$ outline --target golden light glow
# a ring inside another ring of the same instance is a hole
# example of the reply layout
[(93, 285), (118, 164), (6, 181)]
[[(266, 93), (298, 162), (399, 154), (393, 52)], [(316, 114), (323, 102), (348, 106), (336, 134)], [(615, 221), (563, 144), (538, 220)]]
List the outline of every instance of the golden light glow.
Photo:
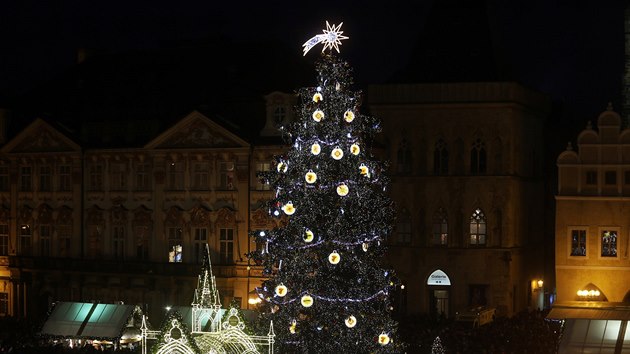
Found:
[(342, 156), (344, 155), (342, 150), (340, 148), (336, 147), (336, 148), (332, 150), (331, 155), (335, 160), (339, 160), (344, 157)]
[(352, 315), (345, 319), (345, 323), (348, 328), (351, 328), (355, 327), (357, 322), (355, 316), (352, 316)]
[(305, 178), (306, 182), (310, 184), (315, 183), (317, 179), (317, 175), (312, 170), (308, 172), (307, 172), (305, 176)]
[(284, 297), (287, 293), (288, 290), (286, 286), (282, 284), (276, 286), (275, 291), (276, 295), (280, 297)]
[(277, 166), (277, 171), (282, 173), (287, 171), (288, 167), (286, 163), (282, 162), (279, 162)]
[(313, 298), (309, 295), (303, 295), (301, 299), (301, 303), (303, 307), (311, 307), (313, 304)]
[(314, 155), (319, 155), (321, 151), (321, 146), (317, 143), (316, 143), (311, 146), (311, 153)]
[(295, 213), (296, 209), (293, 205), (292, 202), (289, 202), (282, 207), (283, 212), (287, 215), (291, 215)]
[(333, 251), (329, 256), (328, 258), (330, 263), (334, 265), (338, 264), (340, 261), (341, 256), (340, 258), (339, 252), (338, 254), (337, 251)]
[(354, 113), (351, 111), (349, 110), (344, 113), (344, 120), (349, 123), (353, 121), (355, 117)]
[(389, 344), (390, 340), (390, 337), (384, 332), (380, 334), (378, 339), (379, 343), (380, 344), (384, 346), (385, 345)]
[(314, 237), (314, 233), (311, 230), (307, 229), (303, 238), (305, 242), (309, 243), (313, 241)]
[(323, 97), (321, 93), (318, 92), (313, 95), (313, 101), (315, 102), (319, 102), (323, 100)]
[(360, 152), (360, 148), (358, 144), (352, 144), (350, 150), (353, 155), (358, 155)]
[(344, 184), (342, 184), (338, 186), (336, 190), (337, 190), (337, 194), (340, 196), (345, 196), (348, 194), (349, 190), (348, 186)]
[(256, 305), (260, 303), (263, 300), (258, 297), (253, 297), (248, 299), (248, 303), (251, 305)]
[(317, 122), (320, 122), (324, 117), (324, 112), (320, 110), (316, 110), (312, 115), (313, 119)]

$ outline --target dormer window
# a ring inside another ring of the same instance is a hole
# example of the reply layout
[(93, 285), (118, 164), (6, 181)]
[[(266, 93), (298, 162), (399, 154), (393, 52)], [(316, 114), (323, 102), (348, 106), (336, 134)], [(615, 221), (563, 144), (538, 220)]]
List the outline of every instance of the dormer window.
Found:
[(274, 123), (278, 126), (282, 125), (285, 120), (286, 116), (286, 107), (284, 106), (279, 106), (275, 107), (273, 115)]

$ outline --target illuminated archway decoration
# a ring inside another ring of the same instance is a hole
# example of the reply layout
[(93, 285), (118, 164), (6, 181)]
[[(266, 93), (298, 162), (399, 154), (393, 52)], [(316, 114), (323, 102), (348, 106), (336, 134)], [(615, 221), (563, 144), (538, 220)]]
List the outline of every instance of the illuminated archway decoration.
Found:
[(436, 270), (430, 274), (427, 280), (427, 285), (448, 286), (452, 285), (451, 284), (450, 279), (447, 274), (443, 271), (439, 269)]

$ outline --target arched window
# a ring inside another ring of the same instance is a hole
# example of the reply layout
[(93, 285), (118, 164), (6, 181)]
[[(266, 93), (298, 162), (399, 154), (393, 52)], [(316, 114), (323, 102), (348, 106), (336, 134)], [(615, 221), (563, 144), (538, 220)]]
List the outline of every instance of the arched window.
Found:
[(397, 239), (398, 243), (403, 244), (411, 244), (411, 234), (412, 236), (411, 227), (411, 221), (410, 217), (409, 212), (406, 208), (402, 208), (399, 215), (396, 229), (397, 233)]
[(432, 244), (435, 245), (446, 246), (448, 243), (448, 217), (446, 212), (443, 208), (439, 208), (433, 215), (432, 232)]
[(411, 172), (412, 161), (411, 150), (408, 145), (407, 139), (403, 139), (400, 144), (397, 154), (397, 172), (401, 174), (410, 174)]
[(486, 173), (487, 160), (486, 155), (485, 145), (481, 138), (477, 138), (472, 145), (471, 149), (470, 168), (471, 174), (475, 175), (484, 174)]
[(433, 170), (435, 175), (444, 175), (448, 174), (448, 150), (446, 144), (442, 138), (439, 138), (435, 145), (434, 150), (434, 168)]
[(487, 226), (485, 214), (483, 212), (480, 208), (475, 209), (470, 218), (470, 245), (485, 245), (487, 237)]

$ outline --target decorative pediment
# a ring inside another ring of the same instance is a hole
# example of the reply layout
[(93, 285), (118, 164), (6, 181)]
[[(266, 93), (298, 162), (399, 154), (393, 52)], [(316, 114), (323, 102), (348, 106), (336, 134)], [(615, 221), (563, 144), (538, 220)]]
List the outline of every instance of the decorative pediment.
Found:
[(26, 153), (49, 152), (79, 152), (81, 148), (75, 143), (59, 131), (43, 120), (38, 118), (2, 148), (2, 152), (7, 153)]
[(192, 226), (202, 226), (210, 224), (210, 211), (201, 205), (198, 205), (191, 209), (189, 213), (190, 213), (190, 222)]
[(164, 223), (166, 225), (175, 226), (179, 226), (183, 225), (184, 222), (182, 213), (182, 209), (176, 206), (172, 206), (166, 211), (166, 215)]
[(146, 145), (145, 148), (150, 149), (173, 149), (204, 148), (234, 148), (249, 147), (248, 143), (239, 137), (197, 111), (193, 111), (175, 125)]
[(236, 218), (235, 211), (232, 210), (227, 208), (222, 208), (217, 212), (217, 216), (216, 223), (217, 227), (231, 227), (235, 225), (236, 223)]

